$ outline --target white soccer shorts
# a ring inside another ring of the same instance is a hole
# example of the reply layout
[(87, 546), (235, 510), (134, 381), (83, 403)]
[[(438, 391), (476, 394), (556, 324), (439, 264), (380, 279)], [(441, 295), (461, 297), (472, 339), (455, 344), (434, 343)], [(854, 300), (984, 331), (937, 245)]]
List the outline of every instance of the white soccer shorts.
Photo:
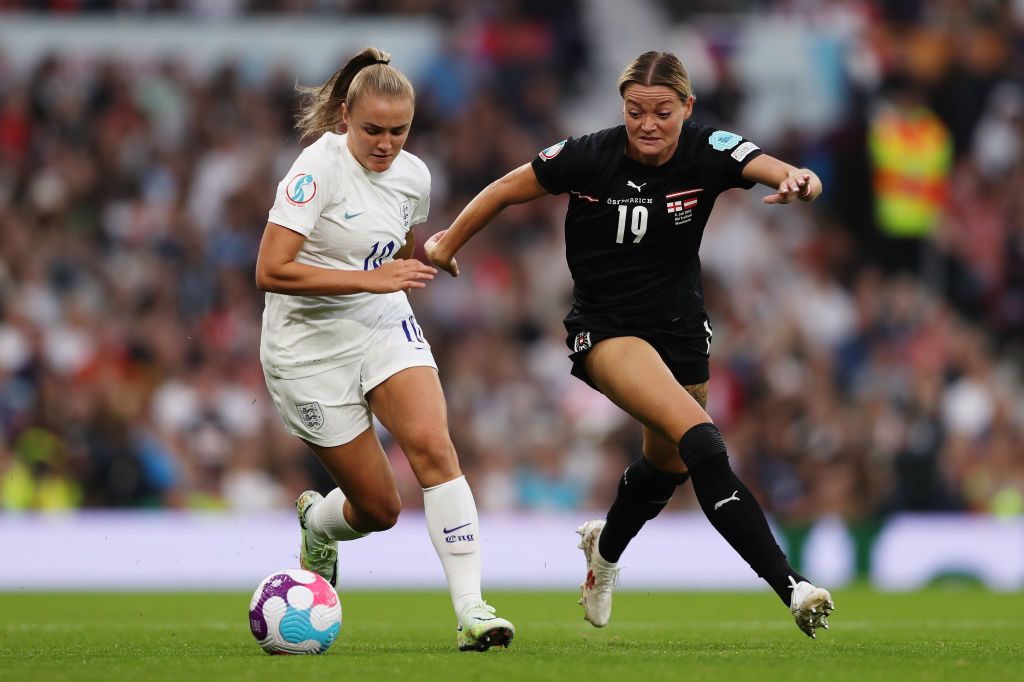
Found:
[(286, 379), (264, 374), (268, 390), (288, 432), (320, 446), (331, 447), (348, 443), (372, 425), (372, 414), (365, 397), (368, 392), (398, 372), (411, 367), (425, 366), (437, 369), (431, 350), (414, 318), (410, 317), (375, 331), (361, 360), (306, 377)]

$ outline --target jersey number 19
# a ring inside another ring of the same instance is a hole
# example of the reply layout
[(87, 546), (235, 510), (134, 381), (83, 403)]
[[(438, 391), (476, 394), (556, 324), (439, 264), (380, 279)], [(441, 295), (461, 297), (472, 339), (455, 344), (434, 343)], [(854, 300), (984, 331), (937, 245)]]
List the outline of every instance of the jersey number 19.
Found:
[[(632, 212), (630, 230), (635, 237), (631, 243), (639, 243), (646, 232), (648, 217), (648, 209), (642, 205), (637, 205), (632, 207)], [(621, 203), (618, 207), (618, 225), (616, 239), (616, 243), (622, 244), (624, 240), (627, 215), (630, 211), (630, 207)]]

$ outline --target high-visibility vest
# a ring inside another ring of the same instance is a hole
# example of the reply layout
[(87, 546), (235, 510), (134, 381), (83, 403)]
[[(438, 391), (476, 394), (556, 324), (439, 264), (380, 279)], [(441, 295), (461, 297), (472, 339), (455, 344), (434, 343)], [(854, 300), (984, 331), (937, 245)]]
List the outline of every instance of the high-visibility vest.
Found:
[(933, 232), (946, 199), (953, 154), (950, 134), (939, 118), (924, 106), (909, 110), (887, 109), (874, 118), (870, 126), (868, 139), (869, 151), (872, 163), (876, 219), (881, 230), (892, 237), (925, 237)]

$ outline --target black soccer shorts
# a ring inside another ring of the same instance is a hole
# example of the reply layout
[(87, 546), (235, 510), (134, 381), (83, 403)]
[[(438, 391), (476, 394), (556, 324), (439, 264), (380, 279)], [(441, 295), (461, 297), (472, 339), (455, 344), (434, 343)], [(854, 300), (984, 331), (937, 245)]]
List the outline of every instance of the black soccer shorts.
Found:
[(710, 322), (704, 313), (667, 315), (644, 319), (612, 314), (588, 314), (574, 308), (564, 320), (567, 336), (566, 341), (573, 364), (571, 374), (597, 389), (585, 371), (584, 356), (598, 342), (611, 338), (630, 336), (639, 337), (653, 346), (679, 383), (684, 386), (704, 383), (709, 380), (709, 356), (711, 333)]

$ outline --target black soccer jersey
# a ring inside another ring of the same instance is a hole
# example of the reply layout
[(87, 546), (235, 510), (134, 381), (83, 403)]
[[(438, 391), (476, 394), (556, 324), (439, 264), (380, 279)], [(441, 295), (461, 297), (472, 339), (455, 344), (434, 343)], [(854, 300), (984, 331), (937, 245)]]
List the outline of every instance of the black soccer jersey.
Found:
[(740, 176), (744, 166), (761, 153), (758, 147), (739, 135), (687, 121), (682, 128), (679, 144), (671, 160), (660, 166), (647, 166), (626, 156), (627, 135), (624, 125), (560, 142), (542, 151), (531, 164), (541, 185), (552, 194), (570, 193), (565, 225), (567, 260), (574, 283), (574, 308), (587, 314), (607, 313), (642, 318), (660, 314), (687, 315), (704, 312), (698, 252), (705, 226), (717, 196), (729, 188), (754, 186)]

